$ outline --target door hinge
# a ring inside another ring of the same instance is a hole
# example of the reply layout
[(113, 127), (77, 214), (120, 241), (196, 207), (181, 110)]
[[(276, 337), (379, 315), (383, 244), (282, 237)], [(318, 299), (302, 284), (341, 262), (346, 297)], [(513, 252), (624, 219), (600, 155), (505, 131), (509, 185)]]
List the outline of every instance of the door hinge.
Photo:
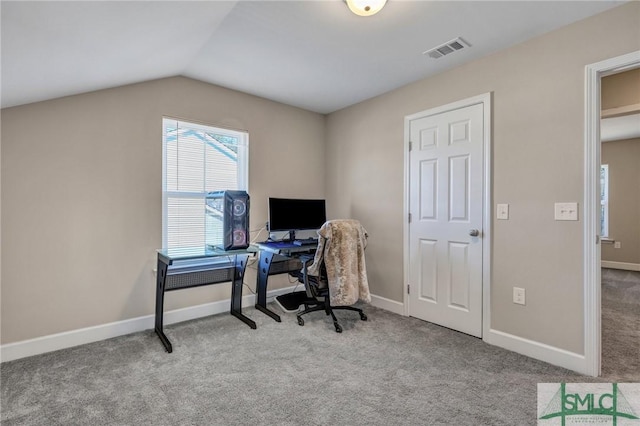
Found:
[(412, 145), (413, 145), (412, 141), (409, 141), (409, 151), (412, 151)]
[(411, 213), (408, 213), (408, 223), (411, 223), (412, 221), (412, 217)]
[(410, 294), (410, 284), (407, 284), (407, 294)]

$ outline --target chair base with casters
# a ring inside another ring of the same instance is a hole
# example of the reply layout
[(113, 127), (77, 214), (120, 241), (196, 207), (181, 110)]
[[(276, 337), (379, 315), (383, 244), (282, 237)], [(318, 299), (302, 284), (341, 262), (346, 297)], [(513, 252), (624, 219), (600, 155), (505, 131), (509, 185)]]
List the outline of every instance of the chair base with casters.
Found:
[(308, 313), (318, 311), (325, 311), (326, 315), (331, 315), (335, 329), (337, 333), (342, 333), (342, 327), (338, 322), (333, 310), (349, 310), (359, 312), (361, 321), (366, 321), (367, 317), (365, 313), (361, 309), (349, 306), (341, 306), (337, 307), (325, 306), (325, 303), (319, 302), (323, 304), (309, 307), (309, 305), (305, 303), (305, 310), (297, 314), (297, 321), (300, 326), (304, 326), (304, 320), (301, 316)]
[[(323, 277), (318, 277), (307, 275), (307, 268), (313, 261), (312, 257), (301, 258), (303, 265), (303, 270), (300, 272), (299, 279), (304, 283), (308, 298), (303, 302), (305, 309), (297, 314), (297, 321), (300, 326), (304, 326), (304, 320), (302, 316), (312, 312), (320, 311), (324, 311), (326, 315), (332, 317), (334, 327), (337, 333), (342, 333), (342, 328), (333, 311), (336, 310), (346, 310), (358, 312), (361, 320), (366, 321), (367, 317), (363, 310), (352, 306), (330, 306), (329, 291), (327, 286), (323, 287), (321, 285), (326, 283), (326, 281), (323, 282)], [(323, 266), (321, 275), (327, 276)]]

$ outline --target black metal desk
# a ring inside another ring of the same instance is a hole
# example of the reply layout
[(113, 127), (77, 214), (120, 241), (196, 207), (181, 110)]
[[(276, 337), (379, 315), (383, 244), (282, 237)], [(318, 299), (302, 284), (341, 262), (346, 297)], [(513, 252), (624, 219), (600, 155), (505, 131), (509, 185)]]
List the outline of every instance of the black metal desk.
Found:
[(277, 322), (281, 322), (280, 316), (266, 307), (266, 296), (268, 279), (269, 275), (273, 275), (292, 272), (296, 272), (302, 270), (302, 264), (298, 257), (304, 254), (314, 253), (317, 247), (317, 244), (297, 246), (292, 243), (280, 242), (265, 242), (256, 244), (260, 251), (259, 256), (256, 293), (257, 295), (257, 303), (254, 307), (272, 318)]
[[(248, 256), (257, 250), (253, 248), (226, 251), (202, 247), (199, 248), (182, 248), (158, 250), (155, 322), (155, 331), (168, 352), (172, 353), (172, 345), (163, 331), (163, 315), (164, 293), (169, 291), (232, 281), (231, 313), (253, 329), (257, 329), (254, 321), (242, 314), (242, 289), (245, 270)], [(229, 263), (223, 262), (226, 256)]]

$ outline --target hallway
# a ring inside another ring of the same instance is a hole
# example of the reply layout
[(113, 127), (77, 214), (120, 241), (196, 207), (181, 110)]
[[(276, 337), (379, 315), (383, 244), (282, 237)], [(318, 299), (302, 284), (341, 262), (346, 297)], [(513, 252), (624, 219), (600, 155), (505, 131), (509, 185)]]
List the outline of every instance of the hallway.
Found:
[(602, 268), (602, 375), (608, 377), (614, 377), (616, 382), (640, 382), (640, 272)]

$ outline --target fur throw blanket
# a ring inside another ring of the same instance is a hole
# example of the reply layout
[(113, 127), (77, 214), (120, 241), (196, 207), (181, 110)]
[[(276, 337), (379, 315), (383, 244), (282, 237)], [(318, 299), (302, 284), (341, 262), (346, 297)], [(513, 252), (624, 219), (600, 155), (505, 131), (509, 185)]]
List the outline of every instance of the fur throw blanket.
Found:
[(359, 300), (369, 303), (371, 299), (367, 278), (364, 252), (367, 242), (367, 232), (358, 220), (344, 220), (332, 220), (325, 223), (318, 232), (319, 236), (318, 246), (313, 263), (308, 270), (309, 275), (319, 276), (321, 264), (324, 258), (327, 274), (330, 298), (330, 305), (335, 306), (342, 306), (353, 305)]

